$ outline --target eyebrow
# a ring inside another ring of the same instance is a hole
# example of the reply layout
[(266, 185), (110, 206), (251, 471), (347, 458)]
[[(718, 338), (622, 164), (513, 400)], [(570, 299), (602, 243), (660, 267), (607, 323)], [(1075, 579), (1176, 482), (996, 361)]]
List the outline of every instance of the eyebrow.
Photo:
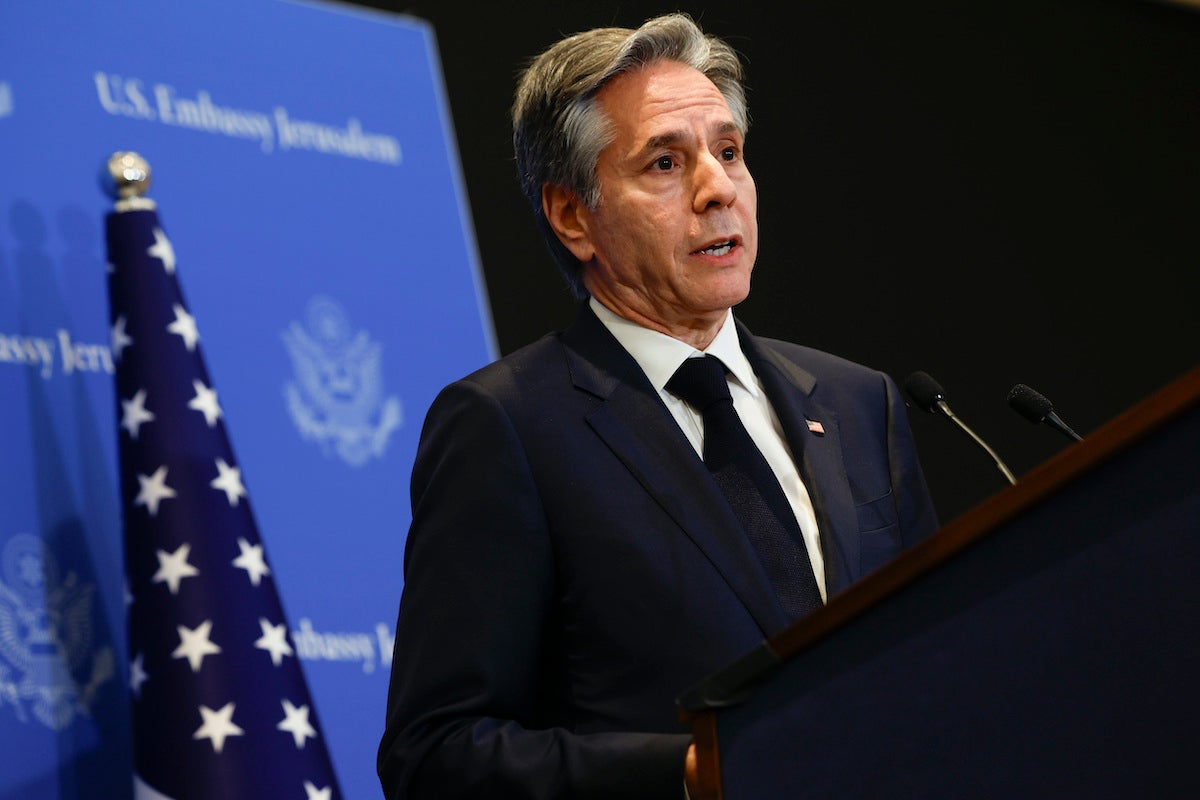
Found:
[[(648, 151), (664, 148), (668, 148), (687, 137), (687, 132), (683, 130), (675, 130), (651, 137), (640, 150), (639, 153), (644, 153)], [(734, 133), (740, 134), (740, 128), (732, 121), (725, 121), (718, 126), (716, 133), (722, 135)]]

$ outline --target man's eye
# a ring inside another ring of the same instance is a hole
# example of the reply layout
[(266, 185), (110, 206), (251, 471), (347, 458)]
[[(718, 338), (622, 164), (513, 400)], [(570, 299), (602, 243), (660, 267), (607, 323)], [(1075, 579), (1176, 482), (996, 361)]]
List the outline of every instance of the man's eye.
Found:
[(668, 171), (673, 168), (675, 162), (673, 158), (669, 156), (660, 156), (654, 163), (655, 168), (662, 171)]
[(721, 152), (721, 157), (723, 160), (730, 161), (736, 160), (738, 156), (737, 148), (732, 146), (724, 148)]

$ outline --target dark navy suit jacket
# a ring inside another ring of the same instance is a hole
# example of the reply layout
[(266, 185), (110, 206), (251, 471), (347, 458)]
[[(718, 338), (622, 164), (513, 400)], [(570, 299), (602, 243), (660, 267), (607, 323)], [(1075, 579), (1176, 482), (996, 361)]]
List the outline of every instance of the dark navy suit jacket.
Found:
[[(386, 796), (394, 798), (681, 798), (688, 731), (676, 714), (675, 697), (701, 679), (729, 664), (789, 623), (719, 488), (639, 367), (584, 304), (572, 326), (507, 356), (441, 391), (427, 415), (412, 475), (413, 517), (405, 552), (404, 580), (379, 772)], [(887, 375), (810, 348), (752, 336), (739, 322), (738, 337), (783, 426), (817, 513), (830, 597), (933, 531), (937, 524), (898, 389)], [(811, 432), (806, 420), (820, 421), (824, 435)]]

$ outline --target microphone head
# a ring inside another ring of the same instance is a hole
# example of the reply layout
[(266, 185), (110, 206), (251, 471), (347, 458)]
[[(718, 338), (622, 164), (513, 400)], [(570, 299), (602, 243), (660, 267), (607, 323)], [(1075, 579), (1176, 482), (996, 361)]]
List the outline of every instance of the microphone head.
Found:
[(1043, 422), (1053, 411), (1053, 406), (1047, 398), (1031, 388), (1023, 384), (1016, 384), (1010, 391), (1008, 397), (1009, 405), (1027, 419), (1035, 424)]
[(917, 371), (907, 377), (904, 384), (906, 391), (918, 406), (925, 411), (931, 413), (938, 413), (937, 404), (945, 399), (944, 391), (937, 381), (924, 371)]

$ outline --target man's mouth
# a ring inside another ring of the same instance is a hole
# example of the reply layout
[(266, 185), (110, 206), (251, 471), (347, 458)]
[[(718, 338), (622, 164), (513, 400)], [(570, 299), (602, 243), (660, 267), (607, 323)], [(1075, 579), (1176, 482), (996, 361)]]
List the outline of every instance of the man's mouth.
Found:
[(727, 240), (723, 242), (719, 242), (695, 252), (699, 254), (714, 256), (722, 256), (728, 254), (736, 244), (733, 240)]

